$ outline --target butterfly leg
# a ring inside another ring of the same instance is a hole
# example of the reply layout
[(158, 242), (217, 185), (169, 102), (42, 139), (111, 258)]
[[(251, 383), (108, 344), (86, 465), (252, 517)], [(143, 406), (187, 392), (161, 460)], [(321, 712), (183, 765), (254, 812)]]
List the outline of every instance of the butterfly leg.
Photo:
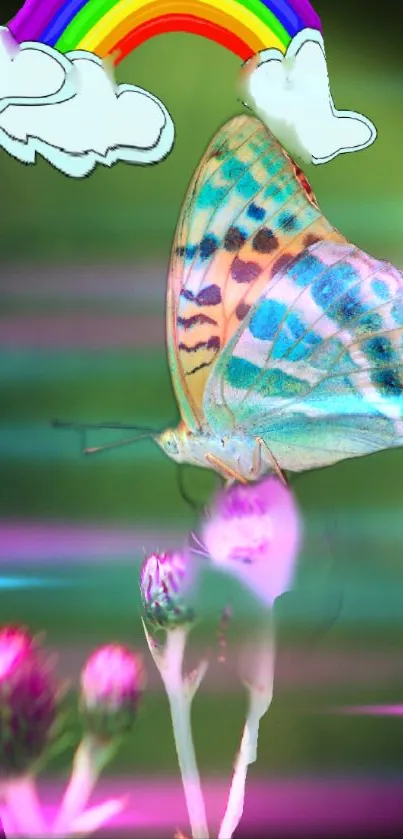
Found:
[(259, 437), (255, 438), (257, 446), (256, 450), (257, 463), (260, 468), (262, 452), (263, 447), (268, 453), (273, 470), (285, 486), (289, 487), (289, 483), (284, 473), (278, 463), (273, 453), (269, 447), (266, 443), (263, 438)]
[(231, 481), (238, 481), (244, 484), (248, 484), (248, 480), (243, 477), (240, 473), (238, 473), (230, 467), (223, 461), (216, 457), (215, 455), (207, 453), (205, 456), (206, 461), (209, 463), (225, 477)]

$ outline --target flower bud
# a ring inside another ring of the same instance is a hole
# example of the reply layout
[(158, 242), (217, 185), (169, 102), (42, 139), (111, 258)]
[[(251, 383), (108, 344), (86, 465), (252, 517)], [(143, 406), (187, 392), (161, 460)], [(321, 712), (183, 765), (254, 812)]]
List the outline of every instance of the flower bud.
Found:
[(120, 644), (109, 644), (96, 649), (89, 657), (81, 673), (81, 686), (80, 707), (87, 732), (95, 736), (106, 740), (121, 736), (132, 729), (137, 713), (140, 697), (145, 685), (145, 675), (141, 658), (134, 651)]
[(275, 477), (271, 476), (259, 482), (246, 485), (237, 484), (219, 493), (213, 503), (203, 524), (202, 536), (205, 547), (214, 563), (219, 567), (235, 576), (266, 605), (271, 606), (274, 600), (291, 587), (301, 539), (301, 524), (299, 512), (291, 490)]
[(7, 626), (0, 629), (0, 771), (3, 777), (15, 777), (28, 773), (36, 760), (42, 756), (50, 742), (52, 729), (56, 719), (58, 688), (54, 681), (50, 663), (41, 655), (38, 645), (24, 628), (16, 626)]
[(174, 553), (153, 553), (144, 560), (140, 574), (140, 590), (143, 605), (147, 619), (156, 627), (168, 630), (194, 622), (195, 616), (194, 608), (189, 601), (191, 588), (195, 578), (195, 565), (187, 553), (176, 552)]

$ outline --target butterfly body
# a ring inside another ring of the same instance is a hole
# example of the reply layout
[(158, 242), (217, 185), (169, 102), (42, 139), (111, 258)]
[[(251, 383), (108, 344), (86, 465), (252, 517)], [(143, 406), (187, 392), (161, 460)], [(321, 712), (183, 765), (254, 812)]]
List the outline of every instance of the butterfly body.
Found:
[(180, 424), (176, 429), (168, 429), (155, 439), (158, 444), (167, 455), (177, 462), (189, 464), (203, 468), (213, 469), (223, 476), (229, 479), (236, 479), (246, 482), (258, 480), (272, 468), (268, 450), (263, 450), (259, 442), (256, 438), (224, 432), (220, 437), (207, 429), (193, 432)]
[(403, 444), (403, 279), (397, 268), (373, 258), (349, 242), (323, 216), (305, 176), (259, 120), (248, 116), (233, 119), (213, 138), (193, 178), (180, 215), (172, 251), (167, 298), (167, 346), (173, 384), (181, 414), (181, 424), (156, 438), (162, 449), (175, 460), (214, 469), (225, 476), (245, 481), (256, 480), (269, 471), (302, 471)]

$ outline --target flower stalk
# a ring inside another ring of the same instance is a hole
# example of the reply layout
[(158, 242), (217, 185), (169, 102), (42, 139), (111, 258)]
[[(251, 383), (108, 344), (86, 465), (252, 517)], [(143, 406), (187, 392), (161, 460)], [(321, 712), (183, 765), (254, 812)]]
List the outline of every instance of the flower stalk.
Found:
[(209, 835), (204, 799), (201, 786), (201, 782), (194, 749), (191, 724), (191, 705), (195, 694), (206, 672), (208, 665), (207, 660), (202, 660), (194, 672), (187, 677), (183, 675), (183, 659), (190, 627), (183, 625), (167, 631), (165, 644), (163, 650), (155, 644), (143, 621), (143, 626), (147, 642), (154, 661), (161, 676), (169, 702), (173, 732), (178, 761), (193, 839), (208, 839)]
[(85, 735), (80, 743), (75, 754), (70, 778), (52, 829), (52, 836), (62, 837), (70, 834), (74, 821), (83, 813), (102, 771), (113, 755), (116, 747), (115, 743), (103, 742), (90, 735)]
[(243, 812), (247, 775), (249, 766), (256, 761), (257, 753), (260, 721), (269, 709), (272, 700), (274, 683), (275, 653), (275, 641), (271, 613), (269, 619), (264, 621), (260, 629), (248, 662), (249, 675), (243, 680), (248, 693), (248, 708), (240, 746), (236, 759), (229, 796), (225, 813), (219, 829), (218, 839), (231, 839), (241, 819)]

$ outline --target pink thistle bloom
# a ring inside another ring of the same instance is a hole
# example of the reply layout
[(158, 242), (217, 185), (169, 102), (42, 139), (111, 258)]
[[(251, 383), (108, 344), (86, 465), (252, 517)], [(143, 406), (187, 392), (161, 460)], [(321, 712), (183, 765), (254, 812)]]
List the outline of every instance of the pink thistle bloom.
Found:
[(109, 644), (96, 649), (89, 657), (81, 673), (81, 710), (88, 730), (95, 735), (106, 739), (123, 734), (130, 730), (134, 723), (141, 694), (145, 685), (145, 675), (142, 660), (136, 653), (124, 645), (116, 644)]
[(50, 664), (40, 652), (38, 645), (25, 628), (16, 626), (5, 626), (0, 631), (0, 771), (3, 776), (16, 777), (29, 772), (35, 761), (42, 756), (51, 739), (53, 727), (57, 716), (58, 688), (54, 681)]
[(237, 484), (219, 493), (209, 510), (202, 529), (202, 538), (208, 554), (216, 565), (235, 576), (261, 600), (270, 607), (275, 599), (291, 587), (301, 540), (301, 519), (291, 490), (283, 485), (278, 478), (271, 476), (257, 483), (245, 485)]
[(173, 552), (169, 553), (154, 553), (144, 559), (140, 573), (140, 590), (143, 605), (147, 619), (157, 627), (167, 629), (173, 629), (177, 627), (194, 621), (195, 617), (194, 610), (189, 601), (190, 594), (194, 584), (196, 575), (195, 561), (185, 552)]
[(35, 654), (34, 640), (23, 627), (6, 626), (0, 630), (0, 682), (3, 684), (13, 673), (17, 669), (27, 661), (32, 654)]

